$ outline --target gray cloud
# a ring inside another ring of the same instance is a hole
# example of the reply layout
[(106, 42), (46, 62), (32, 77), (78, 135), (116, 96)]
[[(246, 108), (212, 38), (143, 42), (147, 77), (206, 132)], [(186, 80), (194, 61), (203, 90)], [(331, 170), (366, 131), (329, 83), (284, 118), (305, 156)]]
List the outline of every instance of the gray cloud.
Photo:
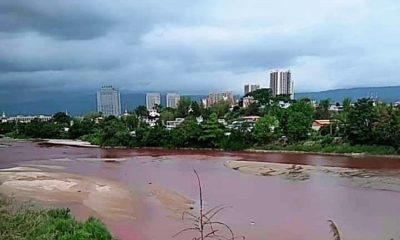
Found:
[(385, 85), (398, 84), (396, 71), (399, 67), (400, 51), (396, 46), (400, 37), (394, 23), (400, 20), (397, 11), (400, 5), (389, 1), (374, 2), (363, 0), (330, 1), (306, 0), (297, 3), (291, 0), (272, 1), (258, 0), (236, 1), (195, 1), (173, 0), (160, 1), (121, 0), (107, 1), (103, 0), (71, 1), (40, 0), (36, 1), (15, 0), (0, 2), (0, 86), (1, 92), (46, 91), (64, 89), (93, 91), (103, 84), (112, 84), (124, 90), (137, 91), (165, 91), (170, 90), (186, 93), (202, 93), (229, 90), (241, 92), (243, 84), (251, 82), (261, 83), (264, 87), (268, 86), (267, 72), (273, 68), (292, 68), (297, 91), (309, 91), (343, 87)]
[(89, 39), (98, 37), (104, 35), (112, 27), (115, 22), (104, 12), (96, 12), (94, 4), (85, 4), (84, 1), (59, 1), (43, 0), (35, 1), (14, 0), (10, 1), (0, 1), (0, 31), (11, 32), (35, 31), (62, 39)]

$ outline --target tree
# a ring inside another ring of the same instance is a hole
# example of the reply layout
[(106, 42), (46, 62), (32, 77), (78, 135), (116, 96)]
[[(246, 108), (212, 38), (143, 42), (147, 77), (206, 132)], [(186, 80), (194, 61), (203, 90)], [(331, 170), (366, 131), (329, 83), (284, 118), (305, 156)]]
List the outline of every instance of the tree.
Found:
[(199, 140), (203, 145), (204, 146), (214, 148), (214, 147), (218, 147), (220, 142), (224, 135), (224, 126), (218, 122), (218, 118), (216, 113), (212, 113), (209, 118), (202, 126), (202, 130), (203, 130), (202, 134), (199, 138)]
[(171, 141), (175, 148), (176, 147), (194, 147), (198, 146), (198, 140), (201, 135), (202, 130), (200, 126), (194, 117), (188, 117), (178, 126), (175, 129), (171, 130)]
[(125, 123), (129, 130), (132, 131), (136, 129), (138, 127), (140, 119), (139, 121), (139, 118), (135, 115), (129, 115), (127, 116), (122, 118), (122, 119)]
[(192, 103), (190, 98), (186, 97), (181, 97), (181, 98), (177, 106), (176, 113), (176, 117), (180, 118), (184, 118), (188, 116), (189, 114), (189, 110)]
[(348, 117), (348, 124), (347, 129), (348, 139), (354, 144), (372, 144), (375, 142), (374, 133), (374, 129), (376, 125), (377, 121), (377, 114), (374, 110), (373, 101), (369, 99), (363, 98), (365, 99), (359, 99), (351, 110)]
[(380, 104), (376, 107), (377, 115), (378, 115), (377, 122), (374, 129), (375, 143), (383, 145), (392, 146), (399, 150), (400, 144), (400, 111), (392, 106), (388, 106), (384, 104)]
[(61, 124), (69, 125), (71, 120), (71, 116), (70, 118), (66, 113), (62, 112), (58, 112), (54, 114), (52, 118), (52, 121), (56, 123)]
[(230, 104), (224, 101), (221, 101), (211, 106), (210, 110), (212, 113), (216, 113), (216, 114), (219, 118), (223, 118), (224, 117), (226, 113), (228, 113), (230, 106)]
[(315, 115), (315, 119), (329, 119), (331, 118), (331, 114), (329, 110), (330, 104), (330, 99), (324, 99), (326, 100), (321, 100), (318, 105), (316, 109)]
[(272, 93), (271, 89), (262, 88), (251, 92), (245, 96), (252, 96), (257, 103), (262, 106), (269, 106), (273, 97), (272, 98)]
[(310, 131), (313, 120), (313, 114), (314, 110), (310, 103), (305, 101), (300, 101), (291, 105), (287, 110), (285, 115), (286, 119), (286, 122), (284, 122), (286, 125), (284, 131), (289, 139), (289, 141), (299, 141), (307, 139)]
[(129, 131), (127, 127), (122, 121), (117, 118), (113, 116), (109, 116), (101, 123), (100, 132), (100, 145), (103, 146), (130, 146), (131, 144), (131, 137), (129, 133)]
[(191, 114), (192, 115), (196, 117), (200, 116), (201, 115), (201, 111), (200, 106), (197, 101), (192, 101), (191, 106), (192, 111)]
[(269, 143), (275, 139), (276, 137), (276, 130), (277, 128), (279, 123), (276, 117), (268, 115), (266, 115), (256, 122), (254, 129), (254, 135), (259, 144), (264, 144)]
[(165, 111), (161, 112), (160, 117), (161, 122), (165, 123), (167, 121), (171, 121), (175, 119), (175, 116), (173, 111), (169, 110), (163, 110)]
[(68, 132), (69, 138), (76, 139), (81, 137), (85, 135), (91, 134), (95, 132), (96, 128), (95, 124), (93, 120), (87, 119), (84, 118), (83, 120), (75, 119), (73, 122), (72, 126), (70, 127)]
[(256, 116), (260, 115), (259, 106), (259, 104), (255, 102), (251, 103), (244, 111), (245, 115), (248, 116), (256, 115)]
[(141, 105), (139, 106), (135, 109), (136, 116), (137, 115), (139, 117), (147, 117), (148, 115), (148, 111), (146, 107), (146, 106)]

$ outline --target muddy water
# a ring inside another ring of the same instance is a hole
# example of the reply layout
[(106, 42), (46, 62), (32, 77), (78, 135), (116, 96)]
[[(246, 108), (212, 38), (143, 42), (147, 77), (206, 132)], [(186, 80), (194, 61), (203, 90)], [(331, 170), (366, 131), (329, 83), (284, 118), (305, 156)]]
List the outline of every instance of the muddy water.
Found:
[[(180, 239), (192, 239), (188, 234), (172, 239), (172, 235), (185, 227), (190, 226), (187, 221), (183, 221), (172, 211), (152, 196), (151, 191), (156, 187), (176, 192), (190, 199), (197, 200), (197, 186), (192, 169), (197, 170), (201, 176), (206, 208), (220, 204), (233, 206), (218, 216), (218, 220), (225, 221), (235, 232), (245, 235), (247, 239), (261, 240), (270, 239), (295, 240), (311, 240), (330, 239), (327, 219), (333, 219), (340, 228), (343, 239), (363, 240), (400, 238), (400, 192), (379, 190), (354, 186), (347, 184), (348, 179), (321, 175), (306, 181), (290, 181), (277, 177), (268, 177), (248, 175), (224, 167), (223, 163), (227, 160), (240, 160), (357, 168), (370, 169), (383, 172), (398, 172), (400, 168), (400, 160), (381, 158), (360, 158), (287, 154), (266, 154), (184, 151), (99, 149), (58, 146), (43, 146), (37, 143), (11, 142), (10, 146), (0, 148), (0, 168), (5, 168), (28, 165), (54, 165), (66, 167), (62, 172), (118, 182), (135, 193), (139, 200), (132, 204), (138, 205), (134, 218), (125, 220), (109, 218), (87, 208), (79, 203), (59, 203), (55, 205), (70, 207), (77, 217), (84, 218), (90, 215), (101, 217), (119, 239), (151, 240)], [(125, 162), (82, 161), (83, 158), (126, 158)], [(60, 161), (60, 159), (69, 159), (69, 161)]]

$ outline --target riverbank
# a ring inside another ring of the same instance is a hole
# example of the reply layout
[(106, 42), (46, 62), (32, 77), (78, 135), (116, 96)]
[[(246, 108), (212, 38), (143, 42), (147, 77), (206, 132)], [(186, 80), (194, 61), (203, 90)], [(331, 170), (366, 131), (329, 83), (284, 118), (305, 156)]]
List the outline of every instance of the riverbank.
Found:
[[(394, 154), (394, 149), (388, 148), (384, 146), (351, 146), (347, 144), (321, 147), (317, 151), (315, 146), (298, 145), (289, 145), (285, 147), (276, 145), (271, 145), (261, 146), (257, 148), (252, 148), (241, 150), (235, 152), (263, 153), (277, 153), (300, 154), (308, 154), (332, 156), (361, 157), (369, 157), (392, 158), (396, 158), (400, 159), (400, 154)], [(46, 139), (46, 143), (53, 145), (60, 145), (82, 147), (101, 147), (87, 142), (79, 140), (57, 139)], [(212, 151), (227, 151), (223, 149), (201, 148), (180, 148), (176, 150), (189, 150)], [(131, 149), (162, 150), (168, 149), (170, 148), (156, 147), (143, 147), (141, 148), (133, 148)], [(122, 149), (130, 149), (126, 147), (115, 147)], [(107, 149), (111, 147), (103, 147)]]
[(51, 209), (43, 208), (31, 204), (19, 203), (7, 197), (0, 195), (0, 238), (3, 239), (83, 239), (110, 240), (112, 239), (111, 233), (106, 228), (102, 222), (94, 218), (90, 218), (82, 222), (76, 220), (70, 213), (69, 209)]

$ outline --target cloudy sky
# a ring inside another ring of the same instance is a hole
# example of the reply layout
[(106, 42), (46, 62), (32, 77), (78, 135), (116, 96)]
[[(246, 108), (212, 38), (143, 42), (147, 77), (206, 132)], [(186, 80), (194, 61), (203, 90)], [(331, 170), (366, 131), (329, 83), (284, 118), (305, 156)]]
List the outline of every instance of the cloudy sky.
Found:
[(226, 90), (241, 92), (244, 84), (254, 82), (268, 88), (267, 71), (277, 68), (291, 68), (297, 92), (364, 86), (400, 85), (397, 69), (400, 69), (400, 2), (396, 0), (194, 0), (37, 0), (0, 0), (0, 93), (14, 94), (26, 91), (83, 90), (93, 90), (104, 84), (111, 84), (125, 91), (173, 91), (194, 94)]

